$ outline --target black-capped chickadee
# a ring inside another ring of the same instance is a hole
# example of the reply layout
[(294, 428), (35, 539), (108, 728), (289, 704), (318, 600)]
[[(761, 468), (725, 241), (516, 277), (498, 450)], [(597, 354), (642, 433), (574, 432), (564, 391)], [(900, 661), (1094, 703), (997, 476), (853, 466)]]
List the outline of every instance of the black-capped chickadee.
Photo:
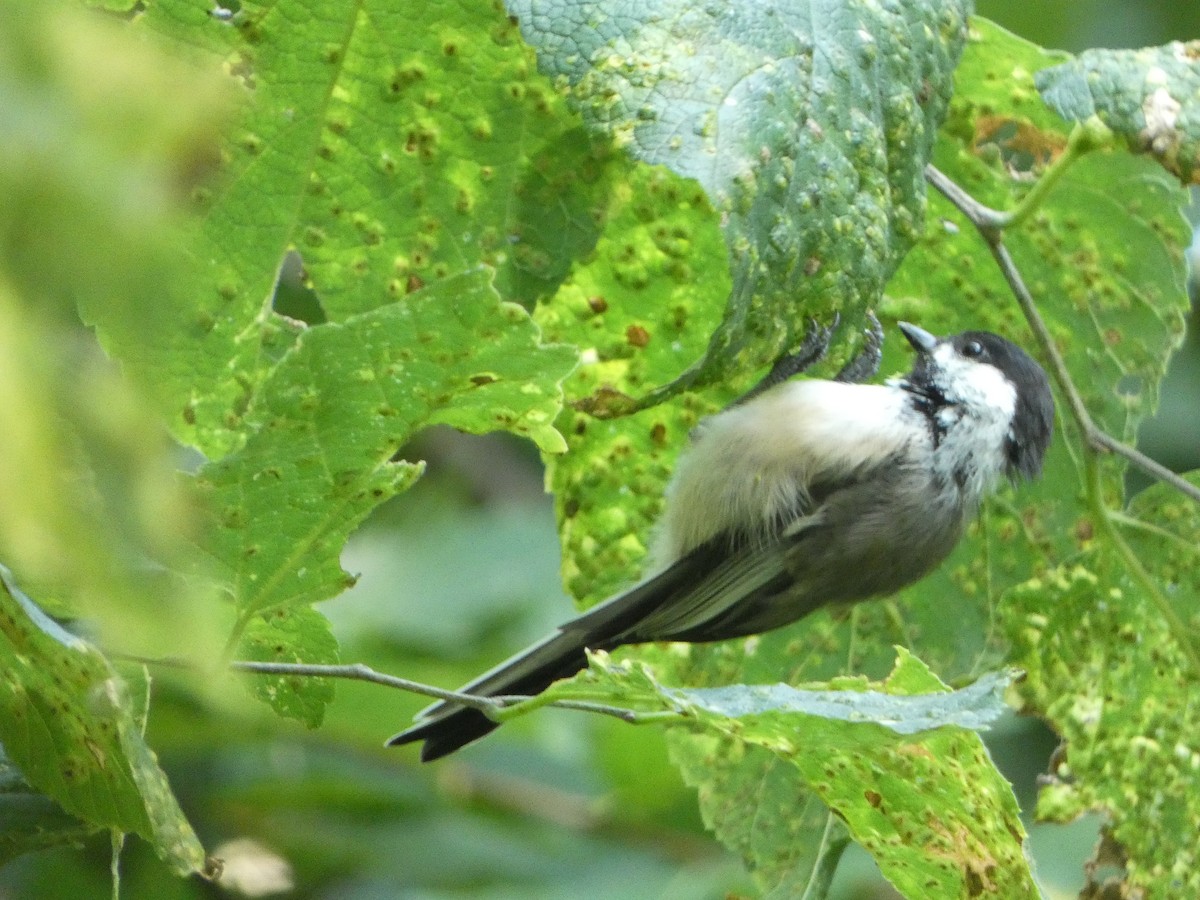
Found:
[[(898, 326), (919, 354), (910, 374), (877, 385), (810, 379), (766, 383), (697, 427), (669, 485), (653, 575), (561, 626), (555, 633), (463, 687), (461, 692), (481, 696), (532, 695), (587, 666), (585, 652), (653, 641), (709, 642), (761, 633), (795, 621), (825, 605), (849, 603), (893, 593), (925, 576), (952, 551), (985, 495), (1001, 477), (1037, 477), (1052, 434), (1054, 405), (1046, 374), (1022, 349), (993, 333), (970, 331), (940, 339), (911, 324)], [(392, 745), (424, 740), (422, 761), (440, 758), (498, 727), (479, 711), (443, 701), (422, 712), (413, 726), (389, 740)]]

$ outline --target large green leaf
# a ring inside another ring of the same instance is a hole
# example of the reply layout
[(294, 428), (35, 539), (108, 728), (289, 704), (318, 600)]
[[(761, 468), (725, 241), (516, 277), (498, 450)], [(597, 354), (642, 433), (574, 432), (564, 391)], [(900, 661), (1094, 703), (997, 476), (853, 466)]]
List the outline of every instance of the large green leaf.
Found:
[(576, 364), (573, 348), (540, 344), (538, 331), (521, 307), (500, 302), (484, 269), (437, 282), (397, 302), (343, 321), (308, 328), (265, 385), (245, 420), (252, 430), (243, 448), (202, 469), (196, 484), (214, 518), (204, 545), (230, 589), (242, 628), (256, 615), (277, 607), (297, 607), (331, 597), (349, 583), (338, 559), (347, 536), (373, 508), (405, 488), (421, 472), (419, 464), (392, 461), (397, 449), (419, 429), (436, 423), (476, 432), (504, 429), (527, 435), (548, 453), (561, 449), (561, 439), (551, 423), (559, 407), (559, 382)]
[[(197, 264), (191, 310), (146, 344), (120, 348), (128, 366), (158, 372), (176, 430), (212, 457), (194, 481), (211, 518), (202, 544), (232, 597), (237, 618), (230, 647), (256, 659), (334, 661), (337, 649), (324, 620), (305, 605), (334, 595), (351, 582), (337, 559), (347, 537), (375, 507), (412, 483), (422, 468), (391, 458), (421, 428), (442, 422), (469, 431), (507, 430), (530, 437), (547, 454), (563, 449), (551, 423), (560, 405), (558, 384), (576, 362), (573, 348), (543, 346), (524, 309), (559, 284), (572, 260), (593, 244), (605, 217), (609, 154), (587, 139), (506, 16), (496, 9), (461, 4), (440, 8), (434, 28), (409, 28), (428, 13), (422, 3), (378, 1), (349, 7), (246, 3), (225, 14), (182, 0), (150, 6), (140, 24), (223, 62), (245, 100), (237, 132), (227, 139), (214, 185), (194, 194), (200, 215), (187, 247)], [(307, 329), (270, 309), (276, 275), (288, 250), (297, 249), (318, 308)], [(328, 684), (270, 680), (255, 686), (281, 712), (315, 724), (329, 696)]]
[(133, 714), (125, 683), (95, 648), (63, 630), (39, 610), (16, 586), (10, 573), (0, 566), (0, 666), (4, 688), (0, 695), (0, 737), (7, 755), (20, 768), (28, 782), (58, 803), (64, 810), (92, 824), (143, 836), (180, 875), (200, 871), (205, 868), (205, 855), (142, 735), (144, 722)]
[(851, 836), (869, 850), (889, 880), (907, 897), (1032, 896), (1036, 890), (1023, 847), (1024, 834), (1012, 790), (994, 766), (979, 737), (967, 730), (987, 727), (1005, 709), (1000, 694), (1011, 677), (993, 674), (951, 693), (915, 658), (903, 651), (887, 681), (877, 685), (860, 678), (838, 679), (827, 688), (802, 690), (785, 685), (691, 689), (662, 688), (644, 670), (594, 667), (579, 682), (552, 687), (546, 697), (587, 697), (595, 685), (621, 694), (624, 703), (673, 713), (688, 723), (673, 732), (673, 753), (688, 780), (699, 788), (703, 814), (720, 837), (742, 853), (763, 888), (796, 896), (821, 896), (827, 872), (842, 847), (841, 830), (829, 822), (809, 791), (840, 819)]
[(700, 183), (721, 214), (732, 274), (732, 295), (704, 362), (690, 372), (689, 380), (721, 377), (735, 362), (745, 368), (763, 364), (804, 332), (806, 314), (844, 308), (858, 313), (871, 304), (921, 230), (924, 206), (923, 168), (949, 97), (952, 72), (962, 46), (969, 3), (945, 0), (882, 6), (849, 2), (781, 2), (697, 5), (686, 0), (579, 2), (572, 0), (510, 0), (509, 7), (537, 52), (540, 69), (571, 84), (571, 97), (588, 124), (643, 161), (661, 164)]
[[(1146, 586), (1130, 576), (1129, 567), (1099, 543), (1092, 551), (1016, 589), (1005, 603), (1004, 622), (1014, 646), (1014, 661), (1029, 671), (1019, 690), (1028, 711), (1046, 717), (1065, 739), (1064, 752), (1057, 756), (1038, 803), (1039, 817), (1068, 823), (1087, 811), (1103, 810), (1107, 817), (1105, 829), (1123, 850), (1127, 889), (1156, 897), (1194, 896), (1200, 889), (1200, 862), (1192, 826), (1200, 817), (1200, 753), (1194, 743), (1200, 724), (1192, 697), (1198, 677), (1178, 637), (1149, 598)], [(1189, 639), (1200, 633), (1200, 550), (1200, 514), (1195, 503), (1160, 484), (1135, 498), (1123, 528), (1133, 551), (1185, 625)]]
[(1149, 154), (1186, 184), (1200, 181), (1200, 102), (1200, 40), (1136, 50), (1089, 50), (1069, 62), (1040, 72), (1035, 82), (1045, 101), (1065, 118), (1082, 122), (1094, 116), (1125, 138), (1132, 149)]
[(441, 4), (433, 21), (425, 2), (378, 0), (355, 4), (243, 3), (231, 15), (214, 15), (211, 3), (169, 0), (150, 5), (140, 22), (194, 52), (197, 45), (224, 64), (243, 90), (245, 111), (236, 133), (226, 142), (216, 185), (195, 195), (203, 217), (186, 246), (198, 263), (189, 315), (164, 328), (155, 347), (122, 346), (129, 364), (159, 372), (173, 427), (212, 456), (237, 446), (246, 434), (241, 417), (279, 355), (263, 343), (280, 340), (278, 317), (269, 309), (277, 272), (289, 247), (298, 249), (328, 321), (340, 321), (404, 299), (422, 286), (485, 263), (496, 269), (496, 287), (506, 299), (529, 304), (555, 287), (572, 259), (592, 245), (604, 210), (605, 151), (593, 149), (504, 13), (485, 4)]

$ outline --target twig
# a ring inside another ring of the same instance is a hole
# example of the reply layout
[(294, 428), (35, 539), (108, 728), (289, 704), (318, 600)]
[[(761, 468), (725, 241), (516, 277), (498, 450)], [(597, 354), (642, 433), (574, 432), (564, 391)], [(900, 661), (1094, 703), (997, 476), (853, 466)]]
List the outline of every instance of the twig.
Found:
[(1200, 653), (1185, 622), (1117, 530), (1115, 519), (1104, 502), (1096, 456), (1099, 450), (1118, 453), (1154, 477), (1166, 481), (1194, 500), (1200, 503), (1200, 489), (1105, 432), (1096, 425), (1074, 383), (1064, 360), (1051, 336), (1019, 271), (1003, 242), (1003, 229), (1006, 223), (1006, 216), (981, 204), (933, 166), (927, 165), (926, 179), (972, 222), (986, 243), (1044, 352), (1052, 373), (1066, 397), (1073, 417), (1091, 452), (1086, 455), (1087, 480), (1089, 499), (1110, 542), (1121, 556), (1127, 569), (1154, 603), (1193, 669), (1200, 673)]
[[(426, 696), (476, 709), (497, 721), (508, 720), (519, 707), (522, 713), (540, 706), (577, 710), (614, 717), (632, 724), (640, 724), (684, 718), (682, 713), (671, 711), (656, 711), (644, 712), (582, 700), (560, 699), (539, 702), (542, 698), (519, 695), (503, 695), (487, 697), (446, 690), (422, 683), (379, 672), (363, 664), (335, 665), (278, 663), (253, 661), (230, 661), (229, 666), (233, 670), (268, 675), (336, 678), (362, 681)], [(166, 664), (177, 664), (174, 660)]]
[[(636, 725), (686, 720), (688, 716), (680, 711), (668, 710), (639, 711), (621, 707), (616, 707), (591, 701), (558, 699), (542, 704), (548, 707), (581, 711), (613, 717), (627, 723)], [(525, 701), (531, 698), (521, 698)]]
[[(589, 712), (616, 718), (631, 724), (686, 720), (687, 714), (680, 710), (661, 710), (641, 711), (584, 700), (564, 698), (547, 700), (544, 695), (497, 695), (488, 697), (447, 690), (408, 679), (379, 672), (363, 664), (336, 665), (234, 660), (227, 663), (231, 670), (265, 675), (333, 678), (362, 681), (422, 695), (476, 709), (496, 721), (504, 721), (543, 706)], [(195, 670), (197, 665), (187, 660), (175, 657), (154, 658), (131, 654), (111, 653), (110, 656), (145, 665)]]
[(1097, 429), (1091, 436), (1093, 442), (1112, 452), (1124, 457), (1148, 474), (1165, 482), (1200, 503), (1200, 488), (1141, 452), (1113, 438), (1104, 431)]
[[(338, 665), (277, 663), (256, 661), (234, 660), (227, 663), (232, 670), (269, 675), (336, 678), (350, 680), (358, 680), (432, 697), (476, 709), (490, 716), (511, 704), (495, 698), (488, 698), (441, 689), (436, 687), (379, 672), (363, 664)], [(506, 698), (514, 703), (523, 698)]]
[(1017, 227), (1037, 209), (1065, 172), (1084, 155), (1096, 149), (1110, 145), (1114, 135), (1096, 116), (1086, 122), (1077, 124), (1070, 135), (1064, 152), (1058, 155), (1040, 175), (1028, 191), (1011, 211), (999, 214), (1004, 220), (1001, 227)]
[(974, 227), (981, 232), (989, 244), (994, 240), (998, 240), (1003, 227), (1007, 222), (1007, 216), (982, 204), (964, 190), (955, 182), (931, 164), (927, 164), (925, 170), (926, 180), (967, 217)]
[(1069, 373), (1067, 366), (1037, 308), (1034, 300), (1002, 240), (1002, 231), (1007, 219), (1006, 215), (981, 204), (935, 167), (930, 165), (926, 167), (926, 179), (972, 222), (983, 238), (1019, 304), (1044, 353), (1050, 369), (1066, 398), (1073, 417), (1088, 444), (1094, 449), (1116, 453), (1152, 477), (1167, 483), (1200, 504), (1200, 488), (1128, 445), (1116, 439), (1095, 424)]

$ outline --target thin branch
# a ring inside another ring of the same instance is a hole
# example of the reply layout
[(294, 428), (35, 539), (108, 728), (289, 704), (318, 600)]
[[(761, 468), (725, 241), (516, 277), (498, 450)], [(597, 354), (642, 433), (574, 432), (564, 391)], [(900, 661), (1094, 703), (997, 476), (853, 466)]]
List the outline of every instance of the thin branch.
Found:
[(542, 705), (553, 708), (576, 710), (613, 717), (629, 724), (637, 725), (655, 723), (683, 721), (690, 717), (681, 711), (667, 710), (640, 711), (588, 701), (563, 699), (558, 699)]
[(1125, 458), (1148, 474), (1165, 482), (1200, 503), (1200, 488), (1166, 467), (1132, 447), (1114, 439), (1104, 431), (1097, 429), (1092, 435), (1092, 440), (1104, 448)]
[(1115, 520), (1104, 502), (1102, 485), (1096, 459), (1099, 451), (1116, 452), (1155, 477), (1168, 482), (1193, 499), (1200, 502), (1200, 489), (1109, 435), (1096, 425), (1075, 385), (1067, 367), (1016, 265), (1003, 242), (1005, 215), (982, 205), (930, 164), (926, 169), (926, 179), (967, 217), (977, 229), (991, 252), (1043, 350), (1052, 373), (1066, 397), (1073, 417), (1090, 451), (1085, 458), (1089, 499), (1110, 542), (1122, 558), (1128, 571), (1154, 603), (1193, 669), (1200, 673), (1200, 655), (1187, 625), (1116, 528)]
[(1036, 304), (1006, 246), (999, 238), (988, 242), (989, 248), (1037, 339), (1054, 375), (1066, 397), (1076, 423), (1090, 443), (1093, 434), (1099, 430), (1093, 421), (1084, 401), (1075, 386), (1067, 365), (1038, 310)]
[[(254, 661), (234, 660), (227, 664), (233, 670), (268, 675), (336, 678), (362, 681), (435, 698), (476, 709), (490, 717), (510, 704), (494, 698), (488, 698), (441, 689), (436, 687), (379, 672), (363, 664), (331, 665), (278, 663)], [(519, 698), (507, 698), (515, 703)]]
[[(614, 717), (632, 724), (641, 724), (686, 718), (682, 713), (671, 711), (656, 711), (644, 712), (582, 700), (560, 699), (545, 702), (540, 696), (506, 695), (487, 697), (446, 690), (422, 683), (379, 672), (363, 664), (335, 665), (278, 663), (253, 661), (231, 661), (228, 666), (233, 670), (267, 675), (335, 678), (362, 681), (435, 698), (478, 710), (495, 721), (503, 721), (541, 706), (583, 711)], [(168, 665), (177, 661), (166, 661)]]
[[(234, 660), (227, 663), (231, 670), (263, 675), (331, 678), (362, 681), (429, 697), (478, 710), (495, 721), (503, 722), (543, 706), (581, 711), (612, 717), (631, 724), (643, 724), (668, 721), (682, 721), (689, 717), (683, 710), (662, 710), (640, 711), (590, 701), (565, 698), (549, 700), (543, 695), (497, 695), (488, 697), (448, 690), (377, 671), (363, 664), (334, 665)], [(162, 657), (154, 658), (130, 654), (111, 653), (110, 656), (139, 664), (190, 670), (198, 668), (193, 662), (176, 657)]]
[(931, 164), (927, 164), (925, 170), (926, 180), (967, 217), (970, 222), (983, 234), (990, 244), (993, 239), (998, 240), (1001, 230), (1009, 219), (1005, 214), (982, 204), (966, 192), (955, 182)]
[(1090, 447), (1118, 454), (1152, 477), (1167, 483), (1200, 504), (1200, 488), (1128, 445), (1116, 439), (1095, 424), (1069, 373), (1067, 366), (1036, 306), (1035, 302), (1002, 239), (1002, 230), (1007, 219), (1006, 215), (981, 204), (934, 166), (926, 166), (926, 179), (971, 221), (984, 239), (1042, 348), (1052, 374), (1066, 398), (1073, 417)]
[(1020, 225), (1037, 209), (1062, 176), (1072, 165), (1089, 152), (1110, 144), (1112, 140), (1112, 133), (1097, 117), (1088, 122), (1076, 124), (1065, 148), (1040, 175), (1013, 210), (1001, 214), (1005, 220), (1001, 227), (1012, 227)]

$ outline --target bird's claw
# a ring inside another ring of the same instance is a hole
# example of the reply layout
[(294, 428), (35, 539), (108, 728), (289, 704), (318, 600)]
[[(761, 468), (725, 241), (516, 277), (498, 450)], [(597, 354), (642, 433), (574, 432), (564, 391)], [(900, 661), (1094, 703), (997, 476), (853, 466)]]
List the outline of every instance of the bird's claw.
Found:
[[(730, 405), (735, 406), (745, 403), (773, 387), (805, 371), (822, 359), (828, 350), (834, 332), (840, 323), (840, 315), (835, 313), (828, 325), (824, 325), (815, 319), (811, 320), (803, 340), (797, 349), (778, 358), (770, 370), (757, 384)], [(876, 316), (871, 310), (866, 313), (867, 323), (863, 345), (859, 352), (839, 371), (833, 380), (849, 383), (861, 383), (873, 377), (878, 371), (882, 356), (883, 330)]]
[(868, 325), (864, 333), (864, 344), (858, 353), (839, 371), (834, 380), (839, 382), (854, 383), (861, 383), (875, 376), (878, 372), (882, 357), (883, 329), (873, 311), (867, 310), (866, 315)]

